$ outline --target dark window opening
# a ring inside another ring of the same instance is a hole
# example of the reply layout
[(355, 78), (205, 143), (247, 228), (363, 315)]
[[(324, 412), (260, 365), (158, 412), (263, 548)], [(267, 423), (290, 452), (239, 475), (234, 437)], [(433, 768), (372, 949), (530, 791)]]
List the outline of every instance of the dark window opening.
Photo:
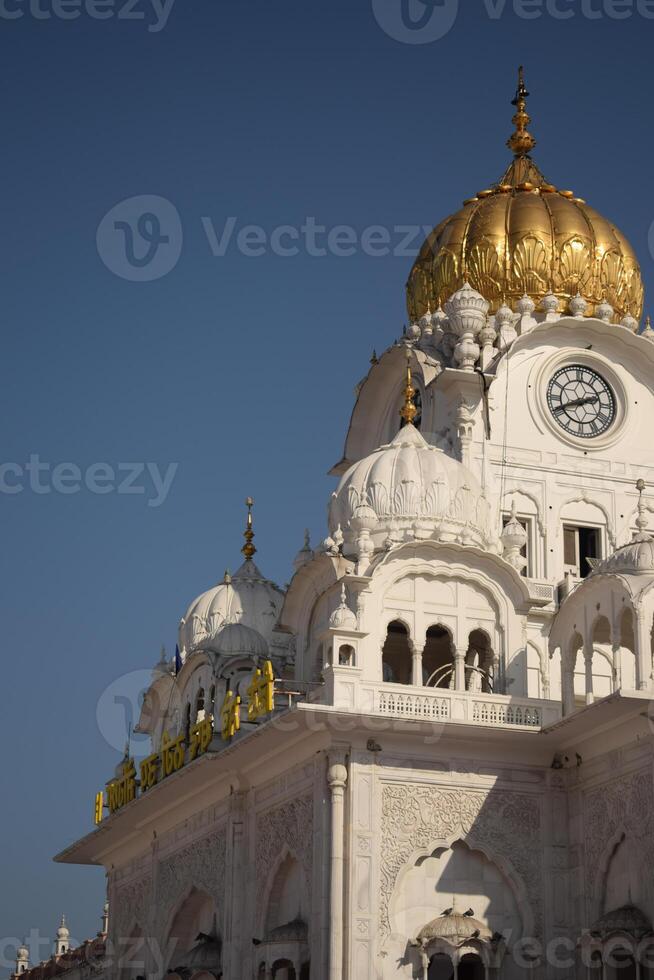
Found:
[(579, 577), (584, 578), (590, 573), (595, 562), (601, 558), (601, 545), (600, 528), (564, 525), (563, 531), (564, 537), (564, 563), (566, 570), (570, 570)]

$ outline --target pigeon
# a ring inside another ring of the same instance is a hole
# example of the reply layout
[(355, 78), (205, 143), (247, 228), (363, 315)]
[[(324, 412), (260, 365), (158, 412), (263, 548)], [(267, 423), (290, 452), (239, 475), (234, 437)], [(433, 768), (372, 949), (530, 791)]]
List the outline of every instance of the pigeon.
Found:
[(473, 909), (470, 908), (462, 914), (467, 917), (471, 917), (474, 916), (474, 912)]
[(442, 916), (448, 916), (452, 914), (453, 910), (453, 908), (448, 908), (441, 913)]

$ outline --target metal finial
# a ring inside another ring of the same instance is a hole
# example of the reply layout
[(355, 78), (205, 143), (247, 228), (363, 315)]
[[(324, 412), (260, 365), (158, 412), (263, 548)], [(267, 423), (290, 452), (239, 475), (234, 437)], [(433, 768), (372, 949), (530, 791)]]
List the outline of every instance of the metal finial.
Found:
[(417, 409), (413, 401), (415, 393), (415, 389), (412, 384), (412, 377), (410, 365), (410, 354), (407, 350), (406, 382), (404, 390), (404, 403), (399, 414), (406, 424), (412, 424), (417, 414)]
[(532, 120), (526, 110), (526, 100), (529, 96), (524, 79), (524, 67), (520, 66), (518, 72), (518, 84), (515, 96), (511, 104), (517, 109), (512, 119), (515, 130), (507, 142), (507, 146), (511, 149), (516, 157), (523, 157), (528, 155), (536, 145), (536, 141), (526, 128)]
[(254, 535), (252, 517), (252, 508), (254, 504), (253, 498), (248, 496), (245, 501), (246, 506), (248, 509), (246, 528), (244, 532), (245, 544), (241, 549), (242, 553), (245, 557), (246, 561), (250, 561), (253, 557), (257, 550), (253, 543)]

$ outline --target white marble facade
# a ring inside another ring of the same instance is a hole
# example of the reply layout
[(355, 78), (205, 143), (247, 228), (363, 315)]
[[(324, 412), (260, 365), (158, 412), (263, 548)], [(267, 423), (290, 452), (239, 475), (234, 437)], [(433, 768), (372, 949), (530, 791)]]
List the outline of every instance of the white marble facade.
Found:
[[(496, 308), (466, 282), (371, 363), (359, 386), (329, 509), (327, 537), (315, 548), (306, 537), (285, 592), (264, 577), (247, 548), (243, 567), (189, 605), (179, 627), (181, 671), (164, 660), (155, 668), (140, 723), (158, 752), (164, 732), (174, 737), (219, 710), (228, 689), (245, 697), (254, 670), (270, 659), (277, 677), (274, 715), (250, 724), (243, 705), (241, 731), (227, 743), (216, 733), (207, 751), (59, 855), (59, 860), (100, 865), (108, 870), (112, 947), (102, 969), (113, 980), (170, 974), (183, 980), (329, 980), (575, 978), (650, 980), (654, 977), (654, 765), (651, 712), (654, 545), (649, 530), (653, 493), (654, 331), (598, 302), (588, 317), (582, 269), (569, 296), (547, 295)], [(617, 274), (604, 282), (608, 296), (623, 289)], [(537, 193), (527, 182), (510, 192)]]

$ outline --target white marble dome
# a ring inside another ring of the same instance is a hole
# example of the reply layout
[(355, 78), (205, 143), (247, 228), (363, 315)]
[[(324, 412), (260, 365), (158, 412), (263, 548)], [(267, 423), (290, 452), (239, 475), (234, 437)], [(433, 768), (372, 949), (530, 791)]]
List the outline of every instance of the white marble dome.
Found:
[(631, 542), (619, 548), (611, 555), (597, 565), (593, 571), (593, 575), (617, 573), (632, 574), (654, 573), (654, 540), (648, 533), (637, 533)]
[(252, 560), (246, 560), (233, 577), (226, 574), (224, 580), (194, 600), (179, 625), (179, 648), (187, 654), (197, 649), (214, 650), (221, 630), (229, 624), (240, 623), (259, 634), (267, 645), (271, 644), (273, 629), (276, 623), (283, 603), (284, 593), (279, 587), (265, 578)]
[(256, 630), (239, 622), (237, 623), (229, 623), (221, 628), (212, 643), (212, 649), (218, 654), (227, 657), (268, 658), (268, 645), (265, 638)]
[(351, 555), (355, 549), (356, 534), (362, 523), (362, 515), (376, 548), (414, 538), (429, 538), (484, 547), (496, 546), (491, 526), (489, 504), (476, 477), (467, 467), (438, 448), (429, 444), (413, 425), (405, 425), (392, 441), (353, 465), (343, 476), (331, 502), (329, 520), (332, 532), (340, 525), (345, 534), (344, 552)]

